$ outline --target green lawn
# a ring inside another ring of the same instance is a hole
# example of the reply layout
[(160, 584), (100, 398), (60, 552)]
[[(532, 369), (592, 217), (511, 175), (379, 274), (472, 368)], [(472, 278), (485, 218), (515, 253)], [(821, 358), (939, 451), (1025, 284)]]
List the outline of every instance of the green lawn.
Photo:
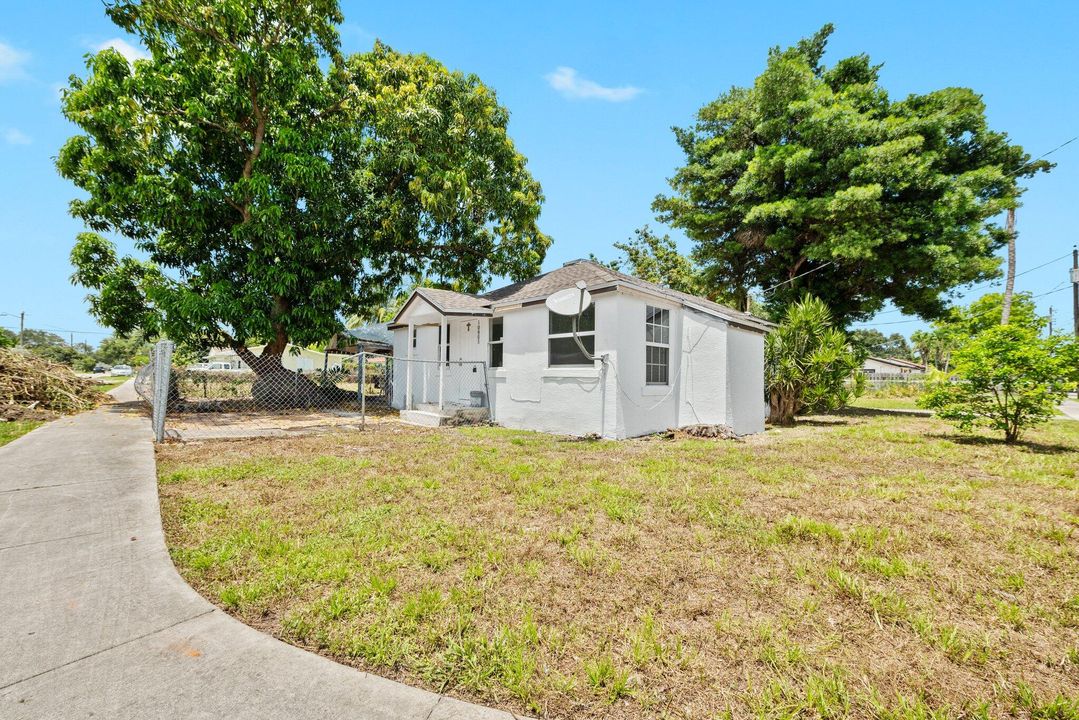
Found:
[(1079, 422), (1055, 421), (1029, 436), (1029, 445), (1010, 447), (985, 438), (966, 439), (935, 418), (859, 415), (817, 418), (740, 443), (678, 438), (619, 442), (584, 441), (492, 428), (425, 430), (387, 423), (361, 433), (162, 446), (158, 450), (162, 514), (170, 551), (180, 572), (204, 595), (256, 628), (350, 665), (471, 700), (542, 717), (692, 718), (1077, 718), (1079, 709)]
[(99, 380), (95, 388), (97, 390), (104, 393), (116, 388), (131, 379), (130, 377), (110, 377)]
[(38, 421), (4, 421), (0, 420), (0, 447), (40, 426), (45, 423)]

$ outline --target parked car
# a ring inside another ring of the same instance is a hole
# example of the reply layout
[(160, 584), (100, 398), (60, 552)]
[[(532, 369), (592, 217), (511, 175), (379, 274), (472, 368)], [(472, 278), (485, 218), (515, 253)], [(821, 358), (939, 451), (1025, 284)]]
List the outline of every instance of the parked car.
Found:
[(110, 371), (110, 375), (115, 376), (129, 376), (133, 375), (133, 370), (130, 365), (122, 364), (120, 365), (113, 365)]
[(103, 363), (98, 363), (94, 365), (92, 372), (96, 374), (101, 374), (106, 373), (110, 371), (110, 367)]

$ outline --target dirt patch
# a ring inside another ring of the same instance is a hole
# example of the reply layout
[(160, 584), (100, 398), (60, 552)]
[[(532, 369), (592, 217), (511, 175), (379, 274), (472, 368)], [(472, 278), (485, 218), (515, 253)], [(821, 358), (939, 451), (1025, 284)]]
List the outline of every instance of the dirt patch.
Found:
[(0, 405), (0, 421), (16, 422), (21, 421), (30, 421), (45, 422), (55, 419), (61, 415), (58, 412), (12, 404)]

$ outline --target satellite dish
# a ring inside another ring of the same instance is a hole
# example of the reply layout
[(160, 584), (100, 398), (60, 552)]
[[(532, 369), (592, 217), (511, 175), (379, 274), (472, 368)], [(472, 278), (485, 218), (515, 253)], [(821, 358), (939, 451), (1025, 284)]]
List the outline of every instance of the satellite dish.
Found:
[(545, 303), (548, 309), (556, 314), (566, 316), (576, 316), (591, 304), (591, 296), (584, 287), (572, 287), (558, 291), (547, 297)]

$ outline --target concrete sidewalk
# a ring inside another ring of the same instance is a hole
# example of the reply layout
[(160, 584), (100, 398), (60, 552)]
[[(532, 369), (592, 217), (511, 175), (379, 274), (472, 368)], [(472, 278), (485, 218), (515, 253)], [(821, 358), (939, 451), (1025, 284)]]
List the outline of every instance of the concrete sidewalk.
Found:
[[(166, 550), (160, 523), (150, 422), (120, 404), (47, 424), (0, 449), (0, 718), (347, 718), (354, 720), (389, 718), (435, 720), (475, 718), (510, 720), (509, 715), (362, 673), (278, 641), (236, 621), (201, 598), (177, 575)], [(135, 400), (131, 382), (114, 391), (119, 400)]]
[(1068, 397), (1059, 407), (1059, 410), (1066, 416), (1073, 420), (1079, 420), (1079, 401)]

